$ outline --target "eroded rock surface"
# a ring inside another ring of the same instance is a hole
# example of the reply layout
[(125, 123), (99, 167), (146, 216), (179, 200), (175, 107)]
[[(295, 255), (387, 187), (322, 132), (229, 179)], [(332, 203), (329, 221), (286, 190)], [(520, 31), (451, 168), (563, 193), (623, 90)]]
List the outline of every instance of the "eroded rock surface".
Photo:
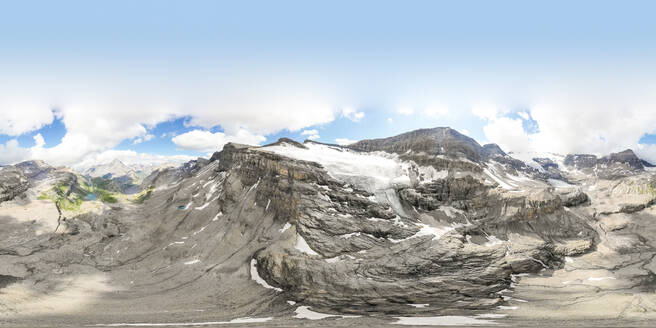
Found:
[(29, 182), (27, 178), (20, 169), (13, 168), (4, 168), (0, 170), (0, 202), (11, 200), (24, 193), (29, 187)]

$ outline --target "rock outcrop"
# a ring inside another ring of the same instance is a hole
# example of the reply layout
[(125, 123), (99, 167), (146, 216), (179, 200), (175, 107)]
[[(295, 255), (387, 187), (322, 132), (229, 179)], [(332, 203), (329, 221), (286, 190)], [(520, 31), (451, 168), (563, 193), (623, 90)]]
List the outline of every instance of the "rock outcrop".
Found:
[(632, 150), (628, 149), (621, 152), (615, 153), (599, 158), (595, 155), (583, 154), (567, 155), (564, 160), (565, 165), (572, 168), (583, 171), (587, 174), (592, 175), (606, 179), (615, 179), (629, 176), (645, 172), (643, 162)]
[(22, 170), (16, 168), (8, 167), (0, 169), (0, 203), (6, 201), (12, 200), (23, 193), (28, 190), (30, 184), (28, 178), (24, 175)]
[(462, 156), (473, 161), (481, 161), (487, 152), (474, 140), (448, 127), (439, 127), (431, 129), (422, 129), (413, 131), (389, 138), (365, 140), (346, 146), (351, 149), (363, 151), (383, 151), (400, 154), (409, 150), (418, 153), (422, 152), (434, 155)]

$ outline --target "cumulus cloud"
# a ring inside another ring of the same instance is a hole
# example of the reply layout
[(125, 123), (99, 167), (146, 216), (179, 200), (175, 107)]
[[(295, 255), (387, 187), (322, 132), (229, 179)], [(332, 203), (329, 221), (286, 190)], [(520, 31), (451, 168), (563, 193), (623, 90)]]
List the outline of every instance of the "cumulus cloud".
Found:
[(505, 117), (501, 117), (495, 119), (490, 122), (483, 128), (486, 138), (492, 142), (496, 143), (503, 149), (515, 152), (527, 152), (531, 151), (531, 144), (530, 137), (525, 133), (521, 119), (513, 119)]
[(634, 150), (638, 156), (652, 164), (656, 164), (656, 144), (649, 144), (651, 145), (643, 144), (639, 144)]
[(148, 141), (154, 138), (155, 136), (151, 134), (148, 134), (143, 137), (139, 137), (134, 140), (133, 143), (134, 144), (139, 144), (143, 142)]
[(604, 103), (597, 99), (591, 97), (584, 99), (567, 99), (557, 102), (537, 101), (530, 107), (530, 111), (504, 112), (488, 109), (484, 110), (476, 109), (472, 113), (488, 121), (482, 130), (489, 141), (499, 144), (504, 150), (516, 152), (551, 152), (563, 154), (576, 153), (592, 153), (600, 156), (630, 148), (645, 158), (656, 159), (656, 149), (648, 145), (642, 145), (638, 142), (644, 134), (655, 132), (656, 112), (649, 106), (619, 102)]
[(24, 160), (29, 158), (30, 154), (29, 149), (23, 148), (20, 147), (18, 141), (15, 139), (11, 139), (4, 144), (0, 144), (0, 165), (4, 165), (16, 163)]
[(31, 99), (14, 99), (11, 101), (0, 98), (0, 111), (1, 115), (0, 124), (0, 134), (5, 134), (11, 136), (18, 136), (25, 133), (36, 130), (43, 126), (54, 122), (55, 114), (48, 103), (35, 101)]
[(338, 145), (346, 146), (347, 145), (352, 144), (356, 142), (356, 140), (353, 140), (345, 138), (336, 138), (335, 141)]
[[(89, 155), (111, 149), (125, 140), (130, 140), (136, 144), (147, 141), (152, 128), (159, 123), (185, 117), (187, 126), (209, 129), (220, 126), (227, 136), (239, 136), (242, 129), (258, 136), (266, 135), (286, 130), (293, 132), (315, 125), (329, 123), (342, 114), (354, 121), (364, 118), (363, 112), (341, 110), (343, 104), (350, 102), (342, 93), (326, 88), (325, 84), (313, 86), (306, 78), (301, 81), (287, 81), (279, 75), (269, 76), (260, 72), (252, 76), (241, 76), (238, 82), (231, 79), (210, 80), (196, 79), (194, 85), (156, 81), (145, 81), (152, 75), (144, 74), (139, 78), (109, 74), (102, 76), (98, 72), (92, 76), (72, 76), (65, 79), (57, 79), (57, 83), (37, 83), (43, 79), (49, 81), (44, 74), (23, 78), (27, 83), (18, 83), (9, 79), (0, 79), (0, 88), (4, 90), (0, 98), (0, 135), (18, 136), (38, 129), (53, 122), (55, 117), (59, 117), (66, 130), (66, 134), (59, 145), (55, 145), (58, 156), (48, 156), (56, 150), (32, 152), (20, 150), (35, 155), (44, 155), (56, 159), (59, 164), (72, 165)], [(3, 153), (14, 146), (3, 144)]]
[(310, 129), (312, 130), (303, 130), (301, 133), (301, 135), (315, 135), (319, 133), (318, 130), (314, 129)]
[(305, 130), (301, 132), (301, 135), (305, 135), (309, 137), (306, 138), (310, 140), (315, 140), (320, 138), (320, 135), (318, 134), (318, 130), (314, 129), (310, 130)]
[(172, 142), (181, 149), (191, 150), (203, 152), (208, 152), (221, 150), (225, 144), (231, 142), (254, 145), (259, 145), (267, 139), (264, 136), (251, 133), (241, 128), (235, 135), (228, 135), (222, 132), (217, 132), (213, 133), (208, 131), (200, 130), (194, 130), (184, 133), (172, 138)]
[[(177, 155), (169, 156), (145, 153), (140, 153), (130, 150), (116, 150), (112, 149), (99, 152), (86, 152), (84, 157), (74, 156), (76, 162), (71, 162), (71, 157), (69, 154), (75, 150), (63, 148), (78, 143), (78, 141), (68, 141), (51, 148), (44, 148), (45, 141), (41, 134), (34, 135), (35, 146), (26, 148), (20, 146), (16, 139), (9, 140), (6, 144), (0, 144), (0, 165), (14, 164), (20, 162), (33, 159), (41, 159), (52, 165), (67, 165), (75, 169), (82, 170), (100, 164), (108, 163), (115, 159), (119, 159), (126, 164), (157, 165), (172, 163), (181, 163), (193, 159), (193, 157), (184, 155)], [(84, 145), (81, 139), (79, 144)]]
[(36, 135), (33, 138), (35, 142), (35, 147), (39, 148), (44, 146), (45, 145), (45, 141), (42, 135), (40, 133)]
[[(396, 110), (392, 115), (411, 115), (436, 101), (451, 109), (473, 107), (472, 113), (483, 120), (486, 139), (513, 149), (534, 149), (561, 153), (586, 152), (603, 154), (628, 148), (647, 153), (652, 147), (638, 148), (638, 141), (644, 133), (654, 132), (656, 119), (653, 73), (643, 67), (614, 75), (603, 76), (604, 72), (578, 71), (564, 78), (560, 71), (546, 72), (541, 65), (533, 71), (522, 72), (519, 84), (512, 76), (505, 79), (495, 72), (481, 78), (479, 83), (467, 78), (450, 80), (445, 84), (422, 75), (402, 74), (396, 82), (374, 84), (363, 87), (355, 80), (344, 79), (344, 72), (335, 71), (333, 75), (301, 70), (290, 73), (287, 67), (279, 71), (235, 69), (243, 74), (197, 74), (189, 68), (179, 72), (190, 80), (169, 81), (160, 78), (158, 69), (123, 75), (110, 72), (93, 71), (93, 75), (82, 72), (64, 78), (57, 74), (48, 75), (44, 65), (37, 75), (29, 76), (25, 71), (13, 76), (3, 75), (0, 79), (0, 133), (15, 137), (48, 124), (57, 116), (66, 128), (66, 134), (59, 145), (48, 148), (43, 144), (30, 148), (21, 148), (16, 141), (8, 141), (0, 147), (0, 160), (7, 162), (26, 158), (39, 158), (58, 164), (70, 165), (114, 147), (125, 140), (143, 140), (157, 123), (185, 116), (187, 124), (202, 131), (220, 125), (225, 136), (210, 136), (211, 145), (180, 138), (178, 148), (216, 150), (225, 140), (236, 138), (242, 129), (259, 138), (249, 141), (258, 144), (264, 136), (284, 130), (295, 133), (309, 127), (327, 123), (341, 117), (356, 121), (364, 120), (365, 113), (344, 105), (380, 104), (383, 111)], [(467, 126), (471, 116), (452, 109), (448, 114), (451, 124), (466, 127), (477, 137), (479, 121)], [(537, 129), (527, 132), (519, 127), (527, 118), (536, 121)], [(422, 112), (427, 115), (447, 115), (433, 108)], [(509, 116), (506, 108), (530, 109)], [(383, 108), (387, 103), (409, 106)]]
[(365, 116), (364, 112), (360, 112), (350, 107), (346, 107), (342, 109), (341, 116), (349, 119), (355, 122), (359, 121)]

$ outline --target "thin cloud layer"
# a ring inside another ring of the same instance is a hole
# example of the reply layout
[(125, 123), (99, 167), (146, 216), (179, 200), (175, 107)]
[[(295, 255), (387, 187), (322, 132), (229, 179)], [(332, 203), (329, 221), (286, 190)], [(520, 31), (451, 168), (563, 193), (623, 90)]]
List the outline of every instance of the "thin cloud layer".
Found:
[(173, 143), (178, 147), (182, 149), (194, 150), (201, 152), (208, 152), (221, 150), (225, 144), (232, 142), (253, 145), (258, 145), (267, 140), (265, 136), (252, 134), (243, 129), (238, 131), (235, 135), (227, 135), (221, 132), (217, 132), (213, 133), (208, 131), (198, 130), (194, 130), (177, 136), (172, 139)]

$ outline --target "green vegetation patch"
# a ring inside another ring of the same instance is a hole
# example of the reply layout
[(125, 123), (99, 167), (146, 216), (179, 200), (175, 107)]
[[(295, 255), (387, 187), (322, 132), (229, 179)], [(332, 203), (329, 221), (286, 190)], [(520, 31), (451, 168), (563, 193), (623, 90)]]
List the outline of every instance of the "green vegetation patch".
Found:
[(56, 199), (50, 195), (46, 194), (48, 193), (43, 192), (36, 198), (39, 200), (48, 200), (55, 201)]
[(95, 189), (94, 192), (102, 202), (111, 203), (117, 203), (118, 199), (110, 192), (106, 190), (102, 189)]
[(134, 198), (133, 202), (138, 204), (142, 204), (151, 196), (154, 189), (152, 187), (147, 190), (145, 190), (141, 192)]
[(70, 199), (66, 198), (62, 198), (57, 201), (61, 210), (72, 211), (79, 211), (82, 203), (82, 200), (78, 198)]
[(81, 185), (82, 189), (86, 191), (88, 195), (90, 193), (95, 194), (100, 201), (107, 203), (117, 203), (118, 199), (114, 193), (108, 190), (110, 181), (106, 179), (100, 177), (96, 177), (91, 180), (91, 184), (84, 182)]
[(109, 190), (109, 185), (110, 181), (106, 179), (104, 179), (100, 177), (97, 177), (92, 179), (92, 187), (95, 189)]
[(641, 194), (647, 194), (651, 196), (656, 196), (656, 189), (653, 185), (649, 184), (647, 185), (642, 185), (638, 187), (638, 193)]

